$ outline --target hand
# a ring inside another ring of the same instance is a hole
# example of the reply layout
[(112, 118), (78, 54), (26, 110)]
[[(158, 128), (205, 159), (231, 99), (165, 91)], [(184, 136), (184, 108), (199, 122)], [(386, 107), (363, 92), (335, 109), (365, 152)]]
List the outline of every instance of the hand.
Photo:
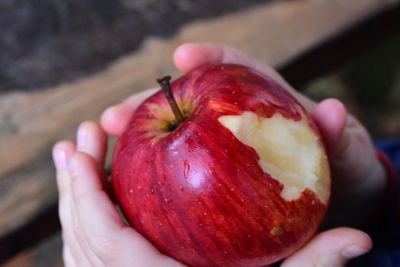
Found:
[(104, 167), (107, 143), (107, 136), (97, 123), (90, 122), (84, 122), (79, 127), (76, 144), (66, 141), (59, 142), (54, 146), (53, 155), (57, 171), (57, 181), (59, 192), (59, 215), (61, 222), (64, 245), (63, 250), (64, 263), (67, 267), (106, 266), (161, 266), (183, 266), (180, 263), (162, 254), (149, 242), (133, 229), (125, 224), (110, 198), (105, 191), (107, 186), (106, 173)]

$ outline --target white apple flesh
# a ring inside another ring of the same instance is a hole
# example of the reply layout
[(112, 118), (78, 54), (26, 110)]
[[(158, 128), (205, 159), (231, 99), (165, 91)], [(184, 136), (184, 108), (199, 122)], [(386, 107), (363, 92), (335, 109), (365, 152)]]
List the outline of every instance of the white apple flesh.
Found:
[(228, 128), (238, 140), (254, 149), (260, 157), (259, 163), (265, 173), (269, 174), (277, 180), (284, 186), (280, 196), (288, 201), (293, 201), (301, 197), (301, 193), (307, 188), (315, 193), (321, 202), (326, 204), (329, 198), (330, 191), (329, 186), (330, 181), (328, 177), (323, 177), (329, 170), (327, 158), (325, 151), (321, 146), (319, 138), (309, 126), (310, 121), (299, 106), (299, 112), (303, 113), (301, 121), (295, 121), (285, 118), (277, 112), (271, 118), (264, 118), (256, 115), (255, 113), (246, 111), (241, 115), (231, 115), (221, 116), (219, 120), (221, 124)]

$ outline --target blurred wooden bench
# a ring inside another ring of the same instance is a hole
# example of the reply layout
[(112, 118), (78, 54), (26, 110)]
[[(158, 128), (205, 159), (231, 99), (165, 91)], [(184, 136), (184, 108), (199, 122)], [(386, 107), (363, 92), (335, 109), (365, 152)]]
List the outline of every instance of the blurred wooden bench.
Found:
[(295, 1), (279, 1), (218, 18), (186, 24), (174, 37), (167, 40), (152, 38), (147, 39), (139, 50), (116, 60), (109, 68), (102, 72), (75, 82), (28, 93), (14, 91), (0, 96), (0, 261), (6, 266), (61, 266), (61, 241), (57, 210), (57, 194), (54, 171), (51, 160), (51, 147), (59, 139), (74, 139), (75, 130), (82, 120), (98, 120), (100, 114), (107, 106), (117, 103), (128, 96), (143, 89), (155, 86), (154, 78), (162, 74), (169, 73), (176, 77), (180, 74), (174, 69), (171, 58), (174, 48), (185, 42), (208, 41), (226, 43), (234, 46), (263, 61), (267, 62), (280, 70), (293, 85), (298, 86), (338, 66), (353, 56), (396, 30), (400, 16), (398, 0), (367, 0), (359, 1), (337, 0), (299, 0)]

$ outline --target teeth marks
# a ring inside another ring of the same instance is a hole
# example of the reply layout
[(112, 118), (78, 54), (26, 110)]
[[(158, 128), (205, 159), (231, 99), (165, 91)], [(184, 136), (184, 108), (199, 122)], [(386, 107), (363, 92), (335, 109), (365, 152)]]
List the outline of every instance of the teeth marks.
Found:
[(300, 198), (305, 189), (310, 189), (317, 195), (322, 202), (326, 203), (329, 195), (329, 191), (319, 184), (324, 184), (330, 178), (325, 175), (328, 166), (327, 159), (326, 159), (318, 137), (314, 130), (310, 128), (307, 116), (299, 107), (298, 109), (303, 119), (296, 121), (283, 117), (279, 112), (270, 117), (263, 117), (259, 116), (253, 112), (246, 111), (239, 115), (226, 115), (218, 118), (219, 122), (225, 127), (242, 143), (254, 149), (257, 154), (260, 158), (258, 162), (262, 169), (274, 179), (278, 180), (283, 186), (281, 197), (288, 201), (292, 201)]

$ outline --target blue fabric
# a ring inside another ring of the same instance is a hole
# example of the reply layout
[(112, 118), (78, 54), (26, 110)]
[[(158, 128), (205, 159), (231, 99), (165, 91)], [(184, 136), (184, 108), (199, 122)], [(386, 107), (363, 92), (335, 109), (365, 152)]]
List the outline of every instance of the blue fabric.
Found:
[(392, 140), (380, 141), (375, 143), (376, 147), (386, 154), (388, 156), (396, 170), (399, 175), (400, 173), (400, 139), (396, 140)]
[[(374, 242), (374, 249), (369, 253), (363, 256), (349, 262), (347, 266), (354, 267), (400, 267), (400, 225), (395, 225), (390, 229), (386, 229), (379, 233), (373, 233), (372, 235)], [(400, 176), (400, 139), (398, 140), (389, 140), (376, 142), (375, 144), (378, 149), (387, 155), (396, 170), (399, 178)], [(400, 181), (397, 181), (397, 187), (396, 192), (400, 192)]]
[(400, 250), (387, 250), (385, 251), (373, 251), (364, 256), (358, 258), (352, 261), (348, 264), (348, 266), (353, 267), (399, 267), (400, 265)]

